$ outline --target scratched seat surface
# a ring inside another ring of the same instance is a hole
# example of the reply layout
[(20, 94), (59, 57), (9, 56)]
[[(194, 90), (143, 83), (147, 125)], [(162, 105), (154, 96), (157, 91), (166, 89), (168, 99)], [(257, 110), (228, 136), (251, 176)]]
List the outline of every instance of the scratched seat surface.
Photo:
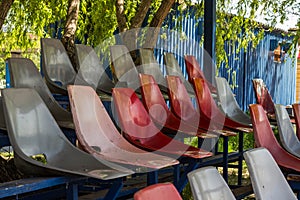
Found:
[(118, 121), (121, 129), (127, 139), (132, 143), (142, 148), (153, 151), (157, 151), (162, 153), (166, 153), (171, 156), (186, 156), (194, 158), (201, 158), (208, 157), (212, 155), (212, 153), (190, 146), (169, 137), (160, 132), (158, 128), (155, 126), (140, 100), (133, 90), (129, 88), (113, 88), (113, 100), (116, 112), (118, 116)]
[(72, 118), (72, 114), (68, 111), (61, 107), (52, 95), (35, 65), (30, 59), (24, 58), (10, 58), (6, 61), (8, 66), (10, 74), (11, 87), (18, 88), (32, 88), (36, 90), (47, 106), (53, 116), (57, 122), (61, 127), (74, 129), (73, 119)]
[[(76, 44), (76, 50), (80, 67), (78, 73), (87, 83), (95, 89), (96, 89), (97, 93), (105, 93), (111, 95), (111, 91), (115, 84), (112, 81), (108, 76), (105, 71), (94, 49), (90, 46), (85, 45), (81, 44)], [(75, 83), (76, 85), (76, 80)]]
[(85, 81), (76, 76), (76, 72), (73, 67), (65, 49), (63, 45), (60, 40), (52, 38), (41, 38), (41, 49), (42, 63), (41, 67), (45, 77), (46, 82), (51, 92), (61, 94), (67, 95), (67, 85), (74, 83), (76, 79), (77, 84), (81, 84), (88, 85)]
[(229, 118), (223, 113), (220, 111), (216, 104), (204, 79), (198, 78), (194, 78), (193, 80), (193, 84), (195, 91), (196, 95), (196, 99), (199, 107), (199, 110), (201, 117), (205, 118), (215, 124), (216, 124), (230, 128), (233, 130), (239, 130), (245, 132), (252, 132), (252, 127), (249, 125), (242, 124), (238, 122), (234, 121)]
[(197, 169), (193, 171), (188, 174), (188, 178), (191, 188), (193, 196), (195, 200), (213, 200), (217, 199), (228, 200), (234, 200), (236, 199), (231, 191), (229, 187), (223, 178), (215, 167), (209, 166), (210, 167), (205, 167)]
[(141, 62), (141, 66), (138, 66), (137, 68), (140, 73), (145, 74), (152, 75), (159, 87), (162, 92), (167, 93), (167, 87), (166, 80), (155, 57), (154, 56), (153, 50), (149, 49), (139, 49), (140, 56)]
[(159, 183), (147, 187), (140, 190), (134, 194), (134, 200), (149, 200), (153, 199), (158, 200), (164, 200), (168, 199), (173, 200), (182, 200), (182, 199), (179, 193), (175, 187), (172, 183)]
[(198, 129), (198, 127), (189, 125), (191, 124), (186, 123), (178, 118), (169, 110), (161, 92), (156, 82), (153, 77), (153, 76), (145, 74), (139, 74), (141, 85), (141, 92), (144, 105), (154, 123), (161, 129), (166, 132), (171, 134), (175, 134), (179, 132), (184, 133), (191, 136), (205, 137), (207, 136), (206, 131)]
[(293, 110), (294, 112), (295, 120), (296, 130), (296, 134), (299, 141), (300, 139), (300, 104), (298, 103), (296, 103), (292, 105)]
[(220, 105), (221, 109), (226, 115), (228, 117), (234, 121), (236, 121), (242, 124), (249, 125), (251, 125), (251, 121), (250, 116), (249, 116), (242, 111), (237, 102), (226, 79), (222, 77), (215, 77), (218, 96), (218, 101)]
[(244, 153), (245, 160), (248, 168), (253, 188), (256, 199), (265, 199), (280, 200), (284, 199), (289, 200), (297, 200), (296, 196), (289, 185), (277, 164), (268, 150), (264, 148), (255, 148), (257, 149), (250, 150)]
[(249, 106), (253, 126), (255, 141), (256, 146), (259, 147), (263, 147), (267, 149), (272, 155), (275, 160), (279, 166), (290, 169), (300, 172), (300, 159), (287, 152), (287, 151), (282, 148), (275, 137), (271, 127), (266, 114), (262, 106), (257, 104), (254, 104)]
[(193, 83), (193, 78), (195, 78), (195, 77), (204, 79), (208, 86), (210, 90), (213, 94), (217, 94), (217, 92), (216, 87), (211, 84), (205, 77), (203, 71), (201, 69), (200, 65), (194, 56), (190, 55), (186, 55), (184, 58), (185, 60), (186, 68), (188, 76), (188, 79), (191, 84)]
[[(10, 141), (15, 153), (15, 163), (17, 167), (25, 173), (32, 175), (40, 175), (47, 176), (63, 174), (88, 176), (100, 179), (111, 179), (128, 175), (134, 172), (120, 166), (111, 164), (104, 160), (100, 161), (88, 154), (80, 150), (71, 144), (61, 131), (48, 109), (41, 98), (35, 90), (30, 88), (10, 88), (3, 91), (3, 99), (4, 111), (7, 124), (7, 128)], [(43, 156), (43, 162), (33, 159), (34, 156)]]
[(111, 69), (113, 74), (114, 82), (116, 83), (116, 87), (128, 87), (139, 91), (140, 83), (139, 85), (138, 76), (138, 72), (133, 61), (129, 51), (128, 50), (126, 46), (122, 45), (112, 45), (114, 46), (110, 46)]
[(275, 110), (277, 125), (281, 143), (285, 150), (286, 150), (292, 154), (300, 158), (300, 143), (294, 131), (294, 128), (291, 122), (290, 123), (290, 118), (285, 107), (285, 106), (277, 104), (275, 106)]
[(72, 112), (74, 118), (77, 137), (80, 143), (80, 145), (83, 149), (97, 158), (104, 159), (110, 161), (131, 165), (133, 166), (127, 166), (133, 169), (137, 168), (140, 173), (143, 169), (138, 167), (142, 167), (154, 168), (158, 169), (164, 167), (173, 165), (179, 163), (174, 159), (170, 158), (142, 150), (129, 143), (118, 131), (96, 93), (91, 87), (85, 86), (68, 86), (68, 90)]
[(165, 68), (167, 75), (178, 76), (181, 80), (189, 94), (194, 95), (195, 95), (194, 91), (191, 84), (186, 80), (175, 57), (173, 53), (166, 53), (165, 52), (164, 57)]

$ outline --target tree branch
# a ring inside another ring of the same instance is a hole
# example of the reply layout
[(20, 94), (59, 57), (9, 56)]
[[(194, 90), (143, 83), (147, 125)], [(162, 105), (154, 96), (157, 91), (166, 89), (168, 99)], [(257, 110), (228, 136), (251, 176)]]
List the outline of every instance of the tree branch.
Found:
[(129, 28), (137, 28), (141, 27), (142, 24), (144, 20), (145, 16), (146, 16), (151, 4), (151, 0), (142, 0), (138, 7), (138, 9), (135, 15), (131, 20), (131, 27)]
[(124, 7), (124, 0), (116, 0), (116, 5), (115, 3), (116, 9), (116, 13), (117, 21), (119, 29), (119, 32), (123, 32), (127, 30), (128, 29), (126, 21), (126, 19), (124, 11), (125, 10)]

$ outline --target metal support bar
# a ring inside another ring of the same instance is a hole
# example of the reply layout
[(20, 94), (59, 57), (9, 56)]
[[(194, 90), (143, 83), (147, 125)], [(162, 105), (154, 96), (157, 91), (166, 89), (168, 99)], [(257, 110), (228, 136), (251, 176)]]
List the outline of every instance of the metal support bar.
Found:
[(242, 166), (243, 158), (243, 154), (244, 134), (243, 132), (239, 132), (239, 146), (238, 148), (239, 152), (238, 167), (238, 185), (242, 185)]
[(66, 194), (67, 200), (78, 200), (78, 184), (77, 184), (70, 183), (66, 184)]
[(120, 190), (121, 190), (123, 186), (123, 182), (122, 178), (118, 178), (120, 179), (116, 179), (114, 183), (113, 183), (111, 187), (107, 193), (104, 199), (105, 200), (114, 200), (119, 196)]
[(224, 136), (223, 139), (223, 176), (224, 180), (228, 183), (228, 136)]
[(147, 184), (148, 186), (151, 185), (158, 183), (158, 170), (154, 170), (156, 171), (148, 172), (147, 175)]

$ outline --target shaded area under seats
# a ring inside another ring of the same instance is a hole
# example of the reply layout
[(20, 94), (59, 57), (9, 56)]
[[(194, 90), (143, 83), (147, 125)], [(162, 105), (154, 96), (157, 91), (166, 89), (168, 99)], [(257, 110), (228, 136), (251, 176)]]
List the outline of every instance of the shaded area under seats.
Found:
[(92, 87), (96, 89), (97, 93), (101, 95), (101, 94), (105, 93), (106, 94), (111, 95), (112, 91), (112, 89), (115, 85), (111, 79), (107, 75), (103, 66), (100, 62), (100, 60), (97, 55), (94, 49), (90, 46), (85, 45), (81, 44), (76, 44), (76, 50), (78, 61), (80, 67), (77, 74), (84, 80)]
[(210, 167), (206, 167), (200, 168), (189, 173), (188, 176), (189, 181), (194, 199), (197, 200), (214, 200), (218, 199), (227, 200), (234, 200), (236, 199), (229, 187), (218, 171), (215, 167), (209, 166)]
[(189, 94), (195, 96), (194, 90), (193, 89), (191, 83), (190, 83), (186, 80), (178, 63), (173, 53), (165, 53), (164, 55), (164, 59), (166, 74), (169, 75), (173, 76), (177, 76), (180, 78), (186, 89)]
[(250, 116), (244, 113), (239, 106), (234, 96), (228, 83), (226, 79), (222, 77), (215, 77), (217, 89), (219, 106), (226, 116), (232, 120), (244, 125), (251, 126), (251, 120)]
[(11, 83), (11, 87), (18, 88), (30, 88), (35, 89), (38, 93), (59, 125), (60, 126), (66, 128), (74, 129), (73, 119), (72, 118), (72, 114), (59, 105), (59, 103), (55, 100), (43, 79), (34, 63), (30, 59), (24, 58), (10, 58), (6, 61), (8, 65)]
[(255, 148), (257, 149), (250, 150), (244, 153), (245, 160), (248, 168), (253, 188), (256, 199), (269, 200), (267, 199), (278, 200), (283, 200), (281, 199), (290, 200), (295, 200), (297, 199), (291, 188), (285, 178), (277, 164), (268, 150), (264, 148)]
[[(88, 154), (78, 149), (69, 142), (60, 129), (42, 99), (34, 89), (26, 88), (11, 88), (6, 89), (2, 92), (3, 98), (4, 111), (9, 138), (14, 151), (14, 160), (17, 167), (25, 173), (33, 175), (49, 176), (58, 175), (78, 175), (92, 177), (104, 180), (114, 179), (120, 177), (126, 176), (134, 172), (118, 165), (114, 165), (104, 160), (100, 161)], [(32, 158), (38, 155), (44, 158), (42, 163)]]
[(174, 159), (159, 155), (139, 149), (128, 142), (118, 131), (110, 118), (97, 94), (91, 87), (85, 86), (75, 86), (69, 85), (68, 90), (71, 107), (75, 124), (76, 133), (81, 147), (83, 149), (97, 158), (124, 164), (129, 168), (137, 172), (146, 172), (150, 170), (148, 168), (158, 169), (177, 164), (179, 163)]

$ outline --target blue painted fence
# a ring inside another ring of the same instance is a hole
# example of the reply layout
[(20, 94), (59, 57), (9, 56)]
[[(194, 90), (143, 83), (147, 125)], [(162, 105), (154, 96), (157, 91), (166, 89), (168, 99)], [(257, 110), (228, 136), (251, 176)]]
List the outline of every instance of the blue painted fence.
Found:
[[(243, 110), (248, 110), (248, 105), (256, 102), (253, 89), (252, 82), (252, 78), (262, 78), (266, 84), (275, 103), (287, 105), (295, 102), (296, 78), (296, 62), (293, 63), (292, 59), (287, 55), (284, 56), (281, 63), (275, 63), (273, 51), (277, 44), (278, 41), (288, 41), (291, 39), (283, 36), (277, 31), (272, 33), (266, 31), (264, 38), (255, 49), (249, 48), (245, 51), (241, 51), (237, 54), (232, 54), (231, 50), (229, 45), (225, 44), (226, 51), (231, 53), (232, 55), (229, 59), (229, 64), (230, 68), (226, 68), (223, 64), (217, 72), (218, 76), (226, 77), (231, 85), (236, 85), (233, 91), (236, 95), (237, 101)], [(159, 39), (155, 50), (155, 54), (159, 62), (163, 67), (163, 56), (164, 52), (171, 52), (175, 54), (175, 56), (179, 63), (185, 76), (187, 77), (184, 61), (184, 55), (190, 54), (195, 56), (202, 67), (204, 55), (205, 53), (202, 48), (203, 45), (200, 43), (203, 32), (203, 18), (198, 18), (193, 14), (182, 17), (177, 17), (180, 15), (175, 11), (169, 14), (164, 23), (165, 28), (162, 35)], [(177, 23), (180, 19), (182, 33), (174, 31), (175, 23)], [(164, 72), (164, 67), (161, 68)], [(274, 40), (276, 43), (274, 46)]]

